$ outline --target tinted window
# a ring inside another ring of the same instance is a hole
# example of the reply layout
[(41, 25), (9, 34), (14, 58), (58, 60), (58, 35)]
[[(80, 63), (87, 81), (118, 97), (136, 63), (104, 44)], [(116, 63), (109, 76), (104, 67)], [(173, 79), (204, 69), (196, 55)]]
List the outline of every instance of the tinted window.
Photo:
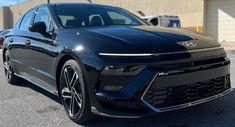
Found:
[(113, 22), (113, 24), (131, 24), (132, 22), (132, 20), (128, 17), (119, 13), (115, 12), (108, 12), (108, 14), (112, 20)]
[(22, 18), (20, 18), (15, 25), (15, 28), (19, 28), (20, 26), (20, 24), (22, 20)]
[(107, 26), (124, 25), (146, 25), (145, 23), (131, 14), (124, 10), (119, 8), (109, 7), (105, 6), (87, 5), (77, 5), (68, 4), (64, 5), (60, 5), (54, 6), (54, 8), (58, 21), (62, 27), (66, 28), (83, 27), (103, 26)]
[[(89, 16), (89, 20), (88, 21), (90, 26), (92, 26), (92, 21), (93, 23), (94, 18), (96, 18), (100, 19), (100, 26), (104, 26), (105, 25), (103, 17), (99, 14), (93, 14)], [(83, 27), (85, 25), (84, 23)]]
[(32, 16), (33, 18), (34, 10), (33, 10), (31, 11), (26, 14), (25, 15), (22, 20), (20, 24), (20, 29), (23, 30), (28, 30), (28, 28), (31, 22)]
[(158, 18), (155, 18), (150, 21), (154, 26), (157, 26), (159, 23)]
[(39, 22), (44, 22), (46, 24), (47, 28), (47, 30), (49, 30), (50, 20), (50, 18), (46, 10), (44, 9), (39, 9), (36, 14), (34, 21), (34, 23)]
[(67, 21), (72, 20), (76, 19), (75, 18), (74, 16), (69, 16), (61, 15), (57, 18), (61, 21), (59, 21), (64, 27), (66, 25)]

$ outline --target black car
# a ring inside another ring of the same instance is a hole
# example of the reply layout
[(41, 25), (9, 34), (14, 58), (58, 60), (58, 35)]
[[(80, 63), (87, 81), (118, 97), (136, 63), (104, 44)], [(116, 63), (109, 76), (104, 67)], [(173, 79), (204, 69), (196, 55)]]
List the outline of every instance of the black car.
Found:
[(219, 43), (210, 38), (203, 35), (184, 30), (163, 28), (150, 26), (139, 18), (122, 8), (93, 4), (71, 4), (47, 4), (36, 7), (28, 11), (18, 22), (13, 29), (12, 34), (7, 36), (4, 43), (3, 56), (5, 71), (7, 79), (10, 84), (19, 83), (21, 78), (25, 79), (41, 87), (54, 94), (60, 96), (66, 112), (70, 119), (78, 123), (86, 122), (92, 114), (121, 118), (136, 118), (161, 112), (184, 108), (206, 102), (223, 96), (231, 92), (230, 79), (230, 62), (226, 55), (226, 53)]

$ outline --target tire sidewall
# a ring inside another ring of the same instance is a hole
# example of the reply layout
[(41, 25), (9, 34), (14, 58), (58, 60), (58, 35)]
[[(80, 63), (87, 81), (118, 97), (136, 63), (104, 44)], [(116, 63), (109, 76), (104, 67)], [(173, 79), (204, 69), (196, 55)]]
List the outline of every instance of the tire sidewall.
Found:
[[(87, 119), (86, 117), (88, 117), (88, 116), (91, 111), (89, 97), (85, 83), (85, 82), (82, 70), (80, 65), (77, 61), (73, 60), (68, 60), (64, 65), (61, 71), (60, 78), (60, 92), (59, 90), (61, 97), (60, 95), (62, 103), (64, 106), (65, 111), (67, 115), (72, 120), (76, 122), (81, 123)], [(78, 75), (80, 84), (81, 85), (82, 93), (82, 105), (79, 113), (78, 116), (74, 117), (70, 116), (70, 115), (66, 108), (65, 109), (64, 101), (62, 95), (62, 86), (61, 82), (63, 74), (64, 69), (68, 66), (70, 66), (75, 69)]]
[[(8, 78), (6, 72), (7, 70), (4, 68), (5, 75), (7, 78), (8, 83), (12, 84), (15, 83), (14, 78), (16, 78), (14, 74), (14, 71), (12, 61), (11, 64), (11, 74), (10, 78)], [(5, 56), (5, 61), (4, 61), (5, 63), (8, 55), (9, 61), (11, 61), (11, 59), (9, 51), (8, 50), (4, 52), (6, 53), (4, 54)]]

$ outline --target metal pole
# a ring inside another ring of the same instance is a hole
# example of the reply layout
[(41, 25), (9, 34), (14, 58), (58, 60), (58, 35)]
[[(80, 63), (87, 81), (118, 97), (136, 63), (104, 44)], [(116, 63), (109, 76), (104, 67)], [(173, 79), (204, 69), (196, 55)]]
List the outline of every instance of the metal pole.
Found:
[(92, 4), (93, 3), (92, 0), (87, 0), (88, 2)]
[(47, 0), (48, 5), (50, 2), (50, 0)]

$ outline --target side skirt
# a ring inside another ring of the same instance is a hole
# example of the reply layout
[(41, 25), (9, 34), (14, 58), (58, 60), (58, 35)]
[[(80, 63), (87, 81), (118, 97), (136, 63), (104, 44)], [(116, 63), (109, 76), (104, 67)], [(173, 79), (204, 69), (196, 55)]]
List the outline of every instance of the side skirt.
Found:
[(54, 88), (50, 86), (50, 85), (43, 81), (41, 81), (41, 80), (31, 76), (25, 73), (25, 76), (15, 73), (15, 75), (26, 80), (35, 85), (53, 94), (57, 96), (58, 96), (58, 91)]

